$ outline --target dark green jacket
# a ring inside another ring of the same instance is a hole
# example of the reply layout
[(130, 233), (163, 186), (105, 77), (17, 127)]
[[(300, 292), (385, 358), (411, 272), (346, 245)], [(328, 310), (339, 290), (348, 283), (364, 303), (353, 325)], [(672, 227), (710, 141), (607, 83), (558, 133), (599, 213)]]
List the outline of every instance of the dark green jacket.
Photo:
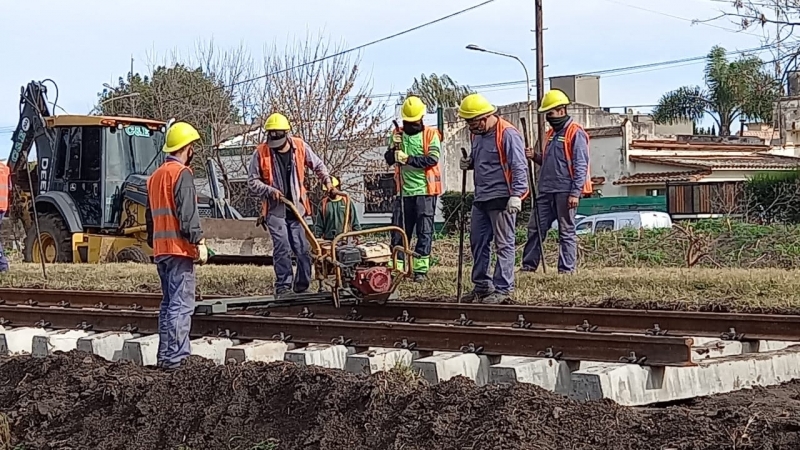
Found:
[[(315, 237), (327, 240), (331, 240), (337, 235), (342, 233), (345, 218), (344, 203), (344, 199), (334, 200), (329, 199), (323, 202), (324, 208), (321, 207), (315, 215), (313, 223), (313, 229)], [(356, 231), (360, 231), (361, 227), (359, 222), (354, 203), (350, 202), (350, 216), (351, 230)]]

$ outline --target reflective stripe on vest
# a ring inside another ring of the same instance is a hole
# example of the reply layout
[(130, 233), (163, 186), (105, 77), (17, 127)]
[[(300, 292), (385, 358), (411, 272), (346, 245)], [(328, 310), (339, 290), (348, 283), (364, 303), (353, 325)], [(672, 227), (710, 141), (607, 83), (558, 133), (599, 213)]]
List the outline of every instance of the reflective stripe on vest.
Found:
[[(291, 137), (293, 158), (292, 158), (295, 169), (295, 173), (299, 186), (300, 202), (305, 209), (304, 214), (309, 217), (311, 211), (310, 202), (307, 196), (304, 182), (305, 182), (306, 161), (305, 146), (302, 139), (295, 137)], [(259, 163), (262, 181), (269, 186), (275, 188), (273, 176), (273, 163), (272, 150), (264, 143), (260, 143), (257, 148), (259, 156)], [(266, 217), (269, 210), (269, 202), (267, 198), (262, 201), (262, 216)], [(289, 186), (284, 189), (291, 189), (291, 186)]]
[(183, 171), (191, 169), (180, 162), (168, 159), (148, 179), (147, 184), (149, 203), (153, 220), (153, 253), (155, 257), (165, 255), (190, 257), (194, 259), (198, 256), (196, 247), (187, 241), (180, 233), (180, 222), (178, 218), (174, 193), (174, 189), (179, 177)]
[[(587, 138), (587, 152), (588, 148), (589, 136), (580, 125), (573, 121), (566, 129), (564, 135), (558, 137), (558, 141), (563, 143), (564, 152), (570, 177), (574, 179), (573, 158), (572, 150), (571, 146), (578, 131), (583, 131)], [(582, 187), (582, 195), (590, 195), (593, 191), (593, 186), (591, 180), (589, 163), (587, 160), (587, 170), (586, 179)], [(553, 139), (554, 132), (551, 127), (546, 134), (546, 144), (543, 150), (543, 159), (549, 144)]]
[[(441, 174), (438, 162), (433, 166), (425, 169), (425, 173), (427, 189), (427, 195), (440, 195), (442, 192)], [(424, 127), (422, 139), (424, 156), (428, 156), (431, 143), (436, 136), (441, 136), (441, 133), (435, 128)], [(395, 166), (395, 183), (398, 194), (400, 190), (400, 182), (401, 170), (400, 166)], [(440, 155), (442, 150), (440, 147)]]
[(10, 196), (9, 188), (10, 170), (8, 166), (4, 163), (0, 163), (0, 211), (8, 212), (9, 203), (9, 194)]
[[(507, 160), (506, 151), (503, 144), (503, 140), (504, 132), (508, 129), (512, 129), (520, 133), (511, 123), (500, 117), (497, 117), (497, 123), (495, 131), (495, 143), (503, 172), (509, 189), (509, 195), (512, 190), (512, 173)], [(526, 186), (525, 192), (520, 197), (523, 201), (529, 194), (529, 188)], [(476, 135), (472, 135), (472, 140), (474, 141)]]

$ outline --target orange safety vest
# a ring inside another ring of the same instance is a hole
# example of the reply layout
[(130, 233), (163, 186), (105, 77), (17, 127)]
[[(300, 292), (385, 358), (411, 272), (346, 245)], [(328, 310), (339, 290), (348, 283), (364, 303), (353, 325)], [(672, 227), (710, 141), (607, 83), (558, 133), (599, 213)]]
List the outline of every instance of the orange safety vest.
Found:
[[(569, 172), (571, 177), (574, 178), (573, 167), (572, 148), (571, 148), (574, 138), (578, 131), (584, 131), (587, 137), (587, 145), (588, 147), (589, 136), (580, 125), (573, 121), (572, 121), (565, 131), (564, 140), (564, 148), (565, 158), (567, 162)], [(586, 180), (582, 188), (582, 195), (590, 195), (593, 191), (593, 186), (591, 180), (589, 163), (587, 160), (587, 173)], [(549, 144), (553, 138), (554, 131), (551, 127), (546, 134), (546, 144), (543, 150), (543, 159)]]
[[(501, 117), (497, 116), (498, 119), (495, 132), (496, 141), (495, 143), (498, 150), (498, 153), (502, 169), (509, 188), (509, 192), (511, 191), (512, 181), (512, 175), (510, 167), (508, 164), (506, 153), (503, 144), (503, 136), (506, 129), (512, 129), (518, 131), (512, 124)], [(529, 195), (529, 189), (526, 188), (526, 190), (520, 198), (523, 200)], [(476, 135), (472, 135), (472, 140), (474, 141)]]
[(10, 170), (8, 166), (4, 163), (0, 163), (0, 211), (7, 212), (9, 207), (9, 197), (10, 193), (9, 190)]
[[(442, 192), (442, 188), (441, 175), (438, 162), (436, 165), (425, 169), (425, 173), (427, 184), (427, 195), (440, 195)], [(430, 145), (434, 138), (442, 134), (437, 130), (439, 129), (424, 127), (422, 139), (423, 147), (423, 154), (428, 157)], [(399, 165), (395, 167), (395, 174), (394, 178), (398, 194), (400, 191), (400, 184), (401, 168)]]
[[(300, 195), (300, 200), (305, 210), (305, 215), (309, 216), (311, 212), (310, 202), (307, 196), (305, 185), (306, 156), (304, 143), (302, 139), (295, 137), (291, 137), (293, 156), (297, 179), (299, 183)], [(266, 184), (272, 186), (273, 180), (273, 165), (272, 150), (264, 143), (260, 143), (257, 148), (262, 181)], [(269, 210), (269, 202), (267, 198), (262, 201), (262, 216), (266, 217)], [(292, 189), (289, 185), (286, 189)]]
[(148, 178), (147, 185), (149, 201), (153, 222), (153, 253), (155, 257), (163, 255), (182, 256), (195, 259), (198, 255), (196, 246), (192, 244), (181, 235), (174, 193), (174, 188), (181, 173), (186, 170), (192, 171), (189, 167), (175, 160), (167, 160)]

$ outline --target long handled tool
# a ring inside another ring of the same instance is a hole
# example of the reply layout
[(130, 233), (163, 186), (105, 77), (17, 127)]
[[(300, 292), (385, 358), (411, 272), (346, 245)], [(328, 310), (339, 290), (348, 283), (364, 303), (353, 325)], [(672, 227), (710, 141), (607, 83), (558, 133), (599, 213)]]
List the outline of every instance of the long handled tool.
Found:
[[(533, 162), (529, 158), (528, 163), (528, 171), (531, 199), (532, 213), (537, 226), (537, 234), (540, 246), (541, 261), (543, 273), (547, 273), (547, 268), (546, 264), (543, 234), (547, 232), (547, 230), (542, 230), (537, 204), (537, 194), (533, 168)], [(530, 146), (528, 130), (526, 119), (523, 117), (520, 118), (523, 136), (526, 148), (531, 148)], [(542, 137), (538, 135), (537, 139), (541, 141)]]
[[(464, 209), (466, 201), (467, 170), (462, 170), (462, 177), (461, 196), (459, 208), (459, 246), (458, 263), (457, 286), (457, 302), (461, 303), (463, 291), (463, 270), (464, 246), (466, 222)], [(462, 146), (461, 151), (463, 159), (467, 159), (468, 155), (466, 149)]]
[[(400, 205), (400, 222), (399, 227), (405, 231), (407, 229), (405, 219), (405, 206), (403, 192), (403, 176), (402, 169), (399, 162), (395, 161), (395, 164), (399, 167), (397, 179)], [(396, 120), (393, 120), (393, 124), (395, 128), (395, 133), (399, 133), (401, 136), (401, 141), (398, 145), (400, 150), (403, 151), (402, 136), (402, 129)], [(404, 268), (409, 264), (409, 255), (404, 254), (403, 260)]]

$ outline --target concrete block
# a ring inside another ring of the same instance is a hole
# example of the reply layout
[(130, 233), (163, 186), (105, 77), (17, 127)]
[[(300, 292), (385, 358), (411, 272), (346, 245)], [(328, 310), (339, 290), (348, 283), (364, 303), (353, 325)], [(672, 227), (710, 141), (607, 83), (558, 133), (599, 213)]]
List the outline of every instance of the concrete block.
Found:
[(121, 360), (132, 361), (135, 365), (154, 366), (157, 364), (157, 356), (159, 340), (159, 336), (156, 334), (138, 337), (125, 341), (122, 350)]
[(121, 357), (124, 344), (126, 340), (135, 338), (131, 333), (120, 331), (109, 331), (80, 338), (77, 342), (77, 350), (93, 354), (101, 357), (109, 361), (118, 361)]
[(311, 344), (307, 346), (291, 350), (286, 352), (284, 358), (285, 361), (292, 362), (303, 365), (314, 365), (329, 368), (344, 369), (346, 361), (347, 355), (354, 353), (354, 349), (342, 345), (320, 344)]
[(37, 327), (21, 327), (4, 330), (0, 337), (0, 354), (30, 354), (32, 350), (32, 342), (34, 336), (42, 336), (47, 334), (48, 330)]
[(637, 406), (730, 392), (750, 387), (775, 385), (800, 378), (800, 344), (768, 353), (749, 353), (700, 361), (696, 367), (651, 367), (628, 364), (604, 364), (574, 372), (572, 376), (572, 390), (569, 397), (576, 400), (590, 400), (608, 398), (624, 406)]
[(43, 358), (57, 351), (67, 352), (76, 349), (78, 340), (91, 334), (94, 334), (84, 330), (76, 330), (64, 329), (62, 330), (51, 331), (44, 335), (40, 335), (32, 337), (32, 349), (31, 353), (33, 357)]
[(346, 356), (345, 370), (352, 373), (370, 375), (382, 371), (388, 371), (397, 366), (402, 366), (411, 367), (413, 356), (411, 351), (403, 349), (385, 348), (375, 348), (361, 353), (353, 354)]
[(245, 361), (266, 362), (283, 361), (286, 352), (295, 348), (294, 344), (286, 343), (282, 341), (271, 341), (257, 340), (251, 342), (232, 346), (226, 349), (225, 362), (232, 360), (237, 363), (241, 363)]
[(699, 345), (695, 344), (692, 348), (692, 361), (696, 362), (709, 359), (738, 355), (744, 353), (743, 343), (739, 341), (723, 340), (716, 339), (714, 340), (707, 341)]
[(489, 382), (493, 384), (526, 383), (534, 384), (542, 388), (567, 396), (571, 390), (571, 376), (574, 371), (594, 366), (601, 363), (593, 362), (559, 361), (554, 359), (512, 356), (504, 356), (499, 363), (489, 367)]
[(497, 358), (491, 359), (484, 355), (478, 355), (471, 353), (445, 352), (440, 352), (427, 357), (421, 358), (412, 362), (412, 368), (419, 371), (424, 379), (433, 384), (448, 380), (456, 376), (463, 376), (473, 380), (479, 385), (483, 385), (489, 383), (489, 367), (494, 363), (498, 362)]
[(211, 360), (218, 364), (224, 364), (227, 349), (234, 345), (234, 341), (228, 338), (218, 337), (204, 337), (190, 341), (191, 355), (200, 356)]
[(761, 353), (782, 350), (789, 347), (793, 345), (797, 345), (797, 342), (787, 341), (761, 340), (757, 341), (758, 345), (758, 349), (757, 352)]

